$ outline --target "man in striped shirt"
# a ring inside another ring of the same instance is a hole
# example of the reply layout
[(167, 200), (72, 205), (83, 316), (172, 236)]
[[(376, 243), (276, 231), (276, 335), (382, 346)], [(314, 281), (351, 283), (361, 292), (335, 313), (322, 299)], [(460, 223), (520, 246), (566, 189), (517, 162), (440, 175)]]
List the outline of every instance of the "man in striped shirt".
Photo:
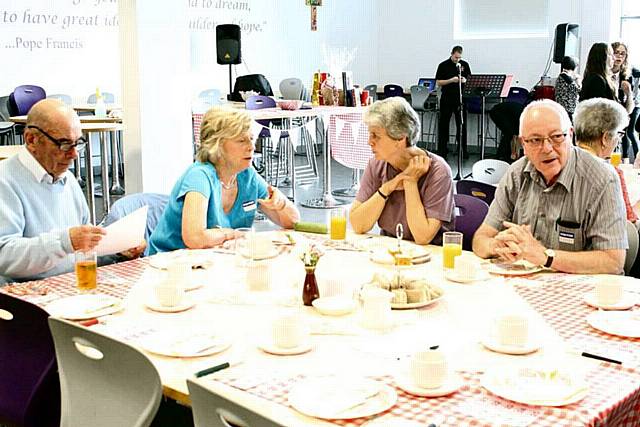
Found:
[(474, 236), (473, 249), (480, 258), (497, 257), (510, 262), (524, 260), (560, 271), (572, 273), (606, 273), (617, 274), (622, 273), (628, 244), (625, 225), (625, 210), (618, 176), (612, 168), (572, 144), (573, 130), (567, 112), (558, 104), (548, 99), (528, 104), (520, 118), (520, 139), (526, 155), (512, 165), (500, 182), (486, 218)]

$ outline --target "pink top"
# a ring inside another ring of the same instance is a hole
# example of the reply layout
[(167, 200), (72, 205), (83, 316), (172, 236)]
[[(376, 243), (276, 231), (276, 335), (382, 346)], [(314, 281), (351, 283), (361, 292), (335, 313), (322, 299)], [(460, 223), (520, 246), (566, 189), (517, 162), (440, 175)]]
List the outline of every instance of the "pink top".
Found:
[(628, 192), (626, 184), (624, 177), (623, 171), (617, 167), (613, 169), (615, 169), (618, 174), (620, 181), (623, 197), (625, 205), (627, 220), (634, 222), (638, 221), (638, 217), (630, 203)]

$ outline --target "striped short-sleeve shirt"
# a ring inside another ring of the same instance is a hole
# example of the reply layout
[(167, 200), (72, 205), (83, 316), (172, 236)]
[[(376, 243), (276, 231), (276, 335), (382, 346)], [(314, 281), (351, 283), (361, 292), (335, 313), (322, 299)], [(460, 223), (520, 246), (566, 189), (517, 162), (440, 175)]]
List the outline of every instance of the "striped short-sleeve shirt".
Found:
[(500, 231), (503, 227), (503, 221), (530, 225), (534, 236), (547, 248), (575, 251), (591, 250), (628, 249), (628, 244), (625, 221), (626, 215), (619, 179), (612, 167), (579, 148), (571, 146), (567, 161), (556, 182), (548, 187), (543, 177), (526, 157), (520, 159), (511, 166), (499, 184), (484, 223)]

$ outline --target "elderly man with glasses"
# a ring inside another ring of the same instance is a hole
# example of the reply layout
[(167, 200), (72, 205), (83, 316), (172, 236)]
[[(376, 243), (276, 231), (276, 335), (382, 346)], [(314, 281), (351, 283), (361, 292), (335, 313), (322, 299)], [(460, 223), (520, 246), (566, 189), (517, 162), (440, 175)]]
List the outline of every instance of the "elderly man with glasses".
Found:
[(547, 99), (529, 104), (520, 116), (520, 138), (526, 155), (512, 165), (499, 184), (487, 217), (474, 236), (473, 251), (482, 258), (497, 257), (507, 262), (525, 260), (533, 264), (571, 273), (604, 273), (617, 274), (622, 273), (628, 244), (625, 225), (626, 216), (619, 179), (613, 168), (581, 149), (572, 145), (573, 130), (567, 112), (558, 104)]
[[(74, 264), (74, 251), (94, 249), (104, 234), (104, 229), (89, 224), (89, 212), (85, 198), (75, 177), (67, 170), (86, 144), (81, 132), (80, 121), (74, 111), (56, 99), (46, 99), (35, 104), (29, 112), (24, 136), (25, 146), (18, 154), (0, 163), (0, 282), (33, 280), (72, 271)], [(129, 257), (137, 256), (142, 251), (136, 247), (129, 253)]]

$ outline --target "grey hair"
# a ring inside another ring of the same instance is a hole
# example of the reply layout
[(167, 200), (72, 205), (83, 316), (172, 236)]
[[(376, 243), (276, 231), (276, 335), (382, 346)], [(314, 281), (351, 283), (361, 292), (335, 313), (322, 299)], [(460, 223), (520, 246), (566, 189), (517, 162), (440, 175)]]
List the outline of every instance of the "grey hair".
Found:
[(404, 98), (398, 97), (391, 97), (383, 100), (374, 102), (366, 111), (364, 117), (364, 122), (369, 126), (378, 126), (384, 129), (391, 138), (395, 140), (400, 140), (405, 137), (407, 138), (407, 146), (413, 146), (417, 142), (420, 129), (420, 120), (418, 115)]
[(556, 102), (552, 100), (547, 99), (543, 99), (532, 102), (526, 106), (520, 116), (519, 123), (520, 129), (520, 135), (522, 136), (521, 132), (522, 132), (524, 121), (529, 111), (533, 109), (540, 108), (547, 108), (555, 111), (559, 116), (561, 120), (562, 131), (567, 133), (572, 126), (571, 120), (568, 115), (567, 111), (561, 105)]
[(594, 143), (601, 140), (601, 138), (606, 132), (612, 138), (618, 129), (628, 124), (628, 114), (625, 108), (617, 102), (608, 99), (600, 98), (592, 98), (579, 103), (576, 109), (574, 119), (574, 124), (577, 141), (588, 144)]

